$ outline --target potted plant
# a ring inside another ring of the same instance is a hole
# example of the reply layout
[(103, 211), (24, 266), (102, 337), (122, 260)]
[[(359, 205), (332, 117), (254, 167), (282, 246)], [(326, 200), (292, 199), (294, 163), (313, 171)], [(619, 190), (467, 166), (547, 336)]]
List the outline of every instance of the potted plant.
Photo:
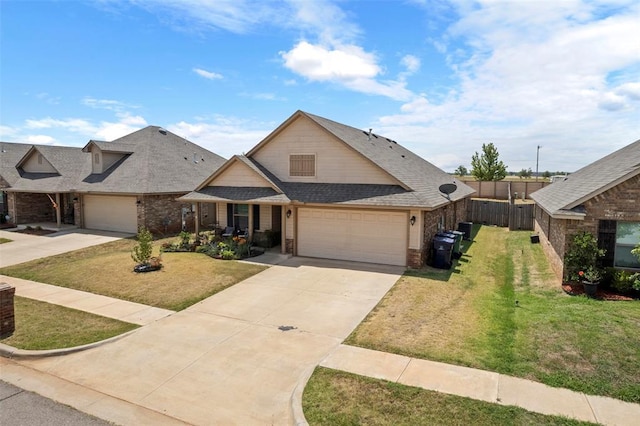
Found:
[(598, 263), (605, 253), (605, 250), (598, 247), (598, 242), (594, 235), (588, 232), (580, 232), (574, 236), (564, 258), (565, 271), (565, 280), (575, 282), (577, 281), (582, 282), (586, 294), (594, 297), (597, 285), (602, 278), (603, 274), (602, 270), (598, 267)]
[(593, 265), (591, 265), (583, 271), (581, 270), (578, 274), (581, 278), (584, 289), (586, 295), (590, 297), (595, 297), (596, 295), (598, 286), (601, 280), (602, 280), (603, 274), (601, 270)]

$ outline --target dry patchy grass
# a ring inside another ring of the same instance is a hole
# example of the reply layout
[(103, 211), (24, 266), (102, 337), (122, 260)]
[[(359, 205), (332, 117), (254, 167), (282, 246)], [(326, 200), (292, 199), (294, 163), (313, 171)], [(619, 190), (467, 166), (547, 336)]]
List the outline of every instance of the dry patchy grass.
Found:
[(137, 328), (136, 325), (115, 320), (60, 306), (24, 298), (15, 297), (15, 333), (0, 342), (20, 349), (39, 350), (65, 348), (78, 346), (103, 340)]
[(592, 394), (606, 395), (632, 402), (640, 402), (640, 302), (607, 302), (565, 295), (549, 266), (539, 244), (530, 244), (529, 232), (510, 232), (504, 228), (482, 227), (472, 244), (450, 274), (435, 273), (430, 269), (405, 274), (372, 312), (347, 340), (349, 344), (444, 362), (448, 362), (536, 380), (554, 386), (565, 387)]
[[(132, 240), (119, 240), (109, 243), (1, 269), (0, 273), (7, 275), (90, 292), (168, 309), (181, 310), (265, 269), (265, 266), (213, 259), (203, 254), (195, 253), (164, 253), (162, 257), (164, 266), (162, 270), (148, 273), (133, 273), (134, 263), (130, 257), (131, 249), (137, 243)], [(154, 242), (156, 250), (164, 240)]]
[(421, 389), (322, 368), (317, 368), (306, 386), (303, 396), (303, 407), (306, 418), (310, 425), (473, 425), (498, 425), (502, 424), (521, 425), (586, 425), (591, 424), (565, 418), (534, 413), (516, 407), (500, 405)]

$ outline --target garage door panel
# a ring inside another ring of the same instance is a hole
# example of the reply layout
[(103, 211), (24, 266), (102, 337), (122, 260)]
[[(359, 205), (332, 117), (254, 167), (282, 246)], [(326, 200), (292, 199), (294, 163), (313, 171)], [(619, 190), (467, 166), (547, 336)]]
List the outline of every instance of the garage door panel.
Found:
[(407, 231), (407, 214), (400, 212), (343, 211), (338, 210), (301, 208), (298, 215), (298, 255), (305, 256), (349, 260), (385, 264), (406, 265)]
[(136, 197), (126, 196), (115, 196), (85, 195), (83, 198), (84, 228), (121, 232), (137, 233), (137, 212)]

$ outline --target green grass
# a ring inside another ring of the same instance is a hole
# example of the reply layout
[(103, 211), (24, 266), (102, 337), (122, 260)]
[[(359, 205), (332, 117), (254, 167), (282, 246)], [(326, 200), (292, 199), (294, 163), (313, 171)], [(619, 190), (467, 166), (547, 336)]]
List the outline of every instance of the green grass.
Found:
[[(145, 273), (133, 273), (134, 264), (130, 255), (132, 247), (137, 243), (133, 240), (125, 239), (0, 269), (1, 274), (94, 293), (172, 310), (181, 310), (202, 300), (265, 269), (264, 266), (231, 261), (216, 260), (200, 253), (164, 253), (162, 256), (164, 268), (160, 271)], [(153, 243), (157, 248), (164, 241), (160, 240)]]
[(405, 274), (372, 312), (347, 340), (349, 344), (411, 356), (478, 368), (539, 381), (552, 386), (568, 388), (590, 394), (604, 395), (636, 403), (640, 401), (640, 301), (602, 301), (566, 295), (548, 265), (540, 244), (530, 244), (529, 232), (510, 232), (504, 228), (482, 227), (471, 245), (452, 271), (442, 272), (427, 268)]
[(15, 296), (14, 302), (15, 316), (15, 332), (10, 336), (0, 340), (0, 342), (20, 349), (37, 350), (55, 349), (73, 347), (96, 342), (125, 333), (138, 327), (137, 325), (119, 321), (56, 305)]
[(13, 241), (13, 240), (6, 238), (0, 238), (0, 244), (8, 243)]
[(566, 425), (586, 425), (591, 424), (556, 416), (548, 416), (530, 412), (518, 407), (504, 406), (457, 396), (439, 393), (422, 389), (318, 367), (315, 371), (306, 386), (303, 396), (303, 408), (305, 416), (310, 425), (408, 425)]

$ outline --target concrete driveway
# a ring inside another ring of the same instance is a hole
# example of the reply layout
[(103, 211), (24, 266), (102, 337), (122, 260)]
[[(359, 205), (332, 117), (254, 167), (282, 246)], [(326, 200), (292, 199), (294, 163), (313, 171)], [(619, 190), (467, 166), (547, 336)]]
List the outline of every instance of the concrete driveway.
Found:
[(11, 243), (0, 244), (0, 267), (4, 267), (54, 255), (60, 254), (79, 249), (112, 241), (131, 236), (131, 234), (126, 234), (104, 231), (79, 229), (56, 232), (45, 236), (40, 236), (0, 230), (0, 237), (11, 239)]
[(192, 424), (292, 424), (291, 398), (296, 386), (321, 361), (347, 337), (399, 278), (404, 268), (293, 258), (281, 265), (275, 266), (181, 312), (156, 322), (121, 340), (101, 347), (62, 357), (19, 361), (24, 365)]

